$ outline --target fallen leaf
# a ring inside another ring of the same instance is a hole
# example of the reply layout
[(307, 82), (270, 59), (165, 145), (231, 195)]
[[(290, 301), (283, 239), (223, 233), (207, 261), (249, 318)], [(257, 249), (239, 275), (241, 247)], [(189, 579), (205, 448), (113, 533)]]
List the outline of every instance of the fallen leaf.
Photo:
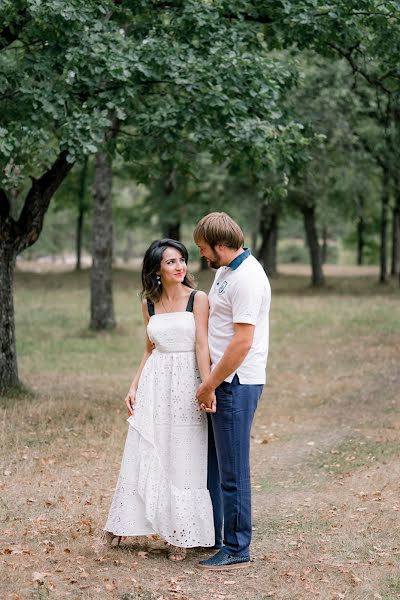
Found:
[(43, 584), (45, 578), (51, 575), (50, 573), (47, 573), (33, 572), (32, 576), (32, 580), (40, 584)]

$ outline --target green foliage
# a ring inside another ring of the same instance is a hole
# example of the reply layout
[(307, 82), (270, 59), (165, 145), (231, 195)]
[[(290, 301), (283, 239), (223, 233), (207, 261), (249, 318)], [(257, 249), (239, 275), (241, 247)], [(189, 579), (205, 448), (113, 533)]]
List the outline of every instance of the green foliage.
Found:
[[(207, 147), (220, 160), (240, 151), (256, 165), (282, 163), (296, 146), (303, 143), (302, 126), (280, 110), (280, 98), (294, 76), (289, 67), (269, 54), (259, 25), (237, 19), (238, 9), (221, 2), (200, 2), (193, 0), (171, 4), (148, 0), (135, 3), (125, 0), (115, 3), (108, 0), (62, 2), (51, 0), (4, 1), (0, 8), (0, 75), (2, 126), (0, 132), (0, 163), (3, 184), (9, 187), (18, 186), (28, 174), (36, 176), (53, 162), (61, 149), (67, 148), (70, 161), (96, 152), (103, 144), (113, 116), (118, 119), (121, 132), (120, 150), (127, 159), (139, 161), (153, 155), (178, 163), (184, 160), (186, 147), (177, 142), (187, 140), (199, 147)], [(225, 16), (229, 8), (233, 18)]]

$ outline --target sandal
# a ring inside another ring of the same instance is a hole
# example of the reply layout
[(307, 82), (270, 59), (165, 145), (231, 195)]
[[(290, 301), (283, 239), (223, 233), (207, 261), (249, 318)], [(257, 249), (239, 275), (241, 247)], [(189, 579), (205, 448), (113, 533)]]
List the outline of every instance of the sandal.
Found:
[[(113, 532), (103, 531), (97, 539), (95, 545), (95, 549), (97, 553), (104, 549), (119, 546), (122, 538), (122, 536), (118, 536), (112, 533)], [(114, 540), (118, 540), (115, 545)]]
[(168, 558), (169, 560), (177, 562), (182, 561), (186, 559), (186, 548), (182, 547), (175, 546), (170, 544), (168, 544)]

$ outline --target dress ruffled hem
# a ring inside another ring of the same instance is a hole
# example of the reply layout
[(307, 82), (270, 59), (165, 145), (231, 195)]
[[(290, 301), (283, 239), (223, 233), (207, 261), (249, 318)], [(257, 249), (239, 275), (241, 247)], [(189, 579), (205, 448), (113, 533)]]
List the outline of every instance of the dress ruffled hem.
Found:
[(146, 521), (151, 525), (152, 529), (169, 543), (183, 547), (208, 546), (214, 545), (214, 531), (211, 500), (207, 489), (179, 489), (167, 478), (155, 446), (145, 433), (141, 431), (134, 417), (130, 417), (128, 421), (129, 425), (138, 435), (138, 442), (136, 459), (138, 466), (137, 491), (143, 503)]
[[(179, 489), (167, 478), (155, 445), (151, 437), (152, 431), (144, 426), (142, 431), (138, 420), (133, 416), (128, 418), (129, 427), (126, 452), (134, 452), (134, 472), (121, 473), (112, 505), (119, 508), (115, 512), (119, 519), (113, 519), (113, 506), (106, 525), (106, 529), (117, 535), (145, 535), (155, 532), (171, 544), (182, 547), (213, 546), (215, 541), (211, 500), (207, 489)], [(142, 526), (137, 530), (130, 517), (130, 511), (136, 509), (142, 513)], [(146, 524), (144, 528), (143, 517)]]

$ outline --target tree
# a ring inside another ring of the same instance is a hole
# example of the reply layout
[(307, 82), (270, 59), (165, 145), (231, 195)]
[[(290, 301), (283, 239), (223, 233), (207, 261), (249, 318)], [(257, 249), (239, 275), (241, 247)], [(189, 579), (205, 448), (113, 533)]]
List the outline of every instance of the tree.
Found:
[[(208, 148), (221, 160), (239, 151), (253, 156), (259, 163), (267, 163), (301, 141), (302, 135), (297, 123), (283, 118), (279, 110), (280, 96), (291, 76), (286, 66), (269, 55), (256, 19), (242, 17), (242, 8), (252, 10), (252, 3), (216, 2), (168, 2), (149, 0), (134, 4), (128, 0), (64, 1), (58, 0), (4, 0), (0, 8), (0, 110), (3, 118), (0, 133), (0, 226), (0, 283), (1, 287), (0, 340), (0, 390), (18, 384), (12, 292), (12, 277), (16, 256), (38, 239), (51, 198), (71, 169), (74, 162), (83, 156), (106, 151), (105, 135), (112, 125), (110, 114), (128, 125), (119, 135), (127, 141), (121, 150), (129, 159), (139, 161), (162, 150), (176, 164), (184, 159), (176, 140), (184, 138), (202, 148)], [(11, 210), (15, 190), (22, 190), (30, 177), (31, 183), (20, 214), (16, 219)]]

